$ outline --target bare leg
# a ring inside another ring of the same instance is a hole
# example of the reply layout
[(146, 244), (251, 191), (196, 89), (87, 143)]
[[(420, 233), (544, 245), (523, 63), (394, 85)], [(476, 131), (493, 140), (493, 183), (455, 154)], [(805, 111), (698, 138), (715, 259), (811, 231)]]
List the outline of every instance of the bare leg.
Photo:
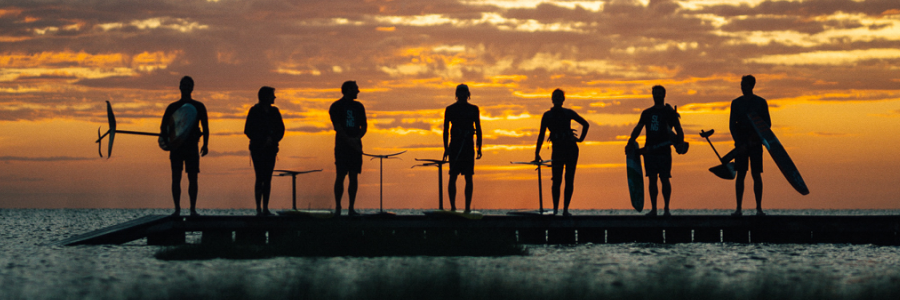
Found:
[(660, 179), (662, 186), (662, 192), (664, 199), (664, 216), (668, 216), (670, 215), (669, 206), (671, 195), (672, 189), (671, 185), (670, 178), (660, 177)]
[(358, 187), (358, 174), (353, 171), (349, 172), (348, 193), (349, 202), (348, 211), (348, 215), (356, 215), (354, 208)]
[(742, 213), (742, 198), (744, 191), (744, 183), (746, 176), (747, 171), (746, 170), (742, 171), (737, 171), (735, 181), (736, 203), (736, 211), (732, 214), (735, 216), (740, 216)]
[(752, 172), (752, 176), (754, 184), (754, 191), (756, 203), (757, 211), (757, 215), (764, 215), (761, 205), (763, 190), (763, 184), (762, 180), (761, 173), (757, 172)]
[(465, 192), (465, 208), (464, 212), (468, 213), (471, 209), (471, 205), (473, 190), (473, 175), (469, 174), (470, 175), (464, 175), (465, 181), (466, 181)]
[(563, 215), (565, 216), (569, 215), (568, 210), (570, 204), (574, 189), (574, 181), (576, 169), (576, 164), (573, 163), (566, 166), (565, 173), (565, 181), (564, 200)]
[(552, 174), (551, 182), (552, 182), (551, 188), (551, 192), (553, 207), (553, 211), (554, 215), (558, 214), (558, 210), (560, 197), (561, 188), (563, 177), (563, 173), (565, 164), (552, 165), (554, 166), (551, 168)]
[(198, 173), (187, 173), (189, 182), (189, 189), (188, 191), (190, 199), (190, 212), (191, 216), (195, 216), (199, 214), (196, 211), (196, 206), (198, 191)]
[(651, 211), (646, 214), (649, 216), (657, 216), (657, 200), (659, 191), (657, 181), (658, 183), (658, 176), (654, 174), (648, 177), (648, 189), (650, 198), (651, 206)]
[(172, 173), (172, 183), (171, 187), (174, 204), (175, 211), (174, 211), (173, 215), (179, 215), (181, 209), (180, 202), (180, 198), (181, 188), (180, 183), (182, 178), (182, 174), (180, 170), (177, 171), (173, 170)]
[(456, 186), (457, 179), (459, 174), (451, 174), (449, 179), (448, 186), (447, 191), (448, 189), (449, 202), (451, 206), (451, 210), (454, 211), (456, 210), (455, 202), (456, 192), (457, 191)]
[(334, 186), (335, 206), (335, 210), (334, 212), (336, 216), (339, 216), (341, 212), (341, 199), (343, 195), (344, 188), (343, 187), (344, 178), (345, 178), (348, 172), (338, 172), (335, 181)]

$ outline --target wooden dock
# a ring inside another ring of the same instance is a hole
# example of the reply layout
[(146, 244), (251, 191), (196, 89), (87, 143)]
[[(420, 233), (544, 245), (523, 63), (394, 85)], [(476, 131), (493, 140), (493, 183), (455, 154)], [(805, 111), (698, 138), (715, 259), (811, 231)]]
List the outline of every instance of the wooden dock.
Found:
[(521, 244), (566, 244), (643, 242), (648, 243), (840, 243), (890, 245), (900, 245), (900, 216), (811, 216), (773, 215), (762, 217), (735, 217), (719, 215), (684, 215), (665, 217), (584, 215), (571, 217), (486, 215), (482, 220), (431, 217), (422, 215), (347, 217), (325, 219), (281, 216), (264, 217), (248, 216), (221, 216), (175, 217), (160, 215), (151, 215), (56, 242), (53, 245), (120, 244), (146, 237), (148, 245), (175, 245), (185, 243), (186, 232), (202, 232), (201, 243), (226, 243), (269, 244), (290, 241), (302, 241), (315, 242), (319, 237), (339, 235), (343, 238), (374, 236), (408, 239), (426, 239), (449, 234), (459, 238), (470, 236), (489, 236), (513, 240)]

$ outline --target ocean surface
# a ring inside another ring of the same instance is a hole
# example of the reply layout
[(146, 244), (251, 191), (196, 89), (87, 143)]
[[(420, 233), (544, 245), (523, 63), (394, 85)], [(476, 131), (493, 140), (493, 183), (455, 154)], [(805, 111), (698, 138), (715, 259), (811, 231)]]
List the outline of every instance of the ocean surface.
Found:
[[(638, 243), (622, 244), (589, 244), (569, 246), (526, 246), (526, 255), (498, 257), (280, 257), (272, 259), (164, 261), (153, 257), (164, 246), (147, 246), (145, 239), (118, 245), (61, 247), (47, 244), (69, 237), (152, 214), (170, 214), (170, 209), (0, 209), (0, 299), (317, 299), (448, 298), (487, 299), (614, 298), (673, 299), (727, 298), (746, 299), (797, 298), (873, 298), (900, 299), (900, 247), (890, 246), (835, 244), (756, 244), (700, 243), (671, 245)], [(769, 215), (900, 215), (900, 211), (846, 210), (769, 210)], [(204, 215), (253, 215), (253, 210), (199, 210)], [(578, 215), (591, 214), (614, 215), (635, 214), (626, 210), (574, 211)], [(675, 210), (673, 214), (729, 214), (727, 210)], [(188, 243), (199, 241), (199, 234), (188, 235)], [(398, 214), (419, 214), (420, 210), (400, 210)]]

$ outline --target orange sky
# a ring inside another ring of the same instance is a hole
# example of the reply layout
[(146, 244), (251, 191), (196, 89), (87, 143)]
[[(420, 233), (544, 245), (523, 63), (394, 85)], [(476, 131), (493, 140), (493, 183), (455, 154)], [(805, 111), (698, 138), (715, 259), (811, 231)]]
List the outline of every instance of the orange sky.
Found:
[[(300, 176), (299, 207), (332, 208), (333, 132), (326, 112), (344, 80), (357, 80), (369, 118), (370, 132), (363, 140), (367, 153), (409, 152), (384, 163), (386, 208), (436, 208), (438, 172), (433, 168), (413, 168), (415, 158), (440, 158), (442, 110), (454, 101), (454, 86), (463, 82), (471, 87), (473, 104), (480, 105), (485, 136), (484, 158), (476, 163), (474, 208), (537, 208), (536, 174), (533, 169), (508, 163), (532, 159), (541, 114), (552, 106), (549, 93), (557, 87), (567, 91), (566, 107), (575, 109), (592, 124), (580, 154), (573, 209), (629, 209), (623, 146), (642, 109), (651, 106), (650, 88), (657, 83), (668, 88), (667, 102), (678, 106), (692, 150), (673, 159), (673, 209), (734, 208), (733, 182), (716, 178), (706, 170), (718, 161), (698, 131), (716, 129), (713, 139), (721, 153), (732, 148), (727, 126), (730, 101), (740, 95), (740, 76), (751, 73), (758, 78), (756, 93), (769, 100), (774, 131), (788, 150), (812, 192), (807, 197), (795, 193), (766, 154), (764, 208), (900, 208), (895, 137), (900, 133), (900, 8), (896, 0), (742, 1), (709, 0), (693, 1), (303, 1), (99, 1), (88, 4), (13, 2), (0, 5), (0, 207), (75, 208), (171, 208), (168, 156), (151, 137), (118, 135), (112, 160), (97, 157), (96, 129), (106, 130), (104, 100), (112, 101), (121, 130), (156, 131), (165, 105), (178, 99), (178, 79), (187, 74), (196, 80), (195, 98), (205, 103), (210, 113), (210, 155), (201, 159), (199, 208), (253, 208), (253, 174), (242, 124), (260, 86), (273, 86), (289, 132), (282, 143), (276, 169), (325, 169), (320, 173)], [(378, 160), (364, 162), (358, 205), (368, 208), (378, 207)], [(290, 179), (273, 178), (273, 208), (290, 207)], [(545, 207), (549, 205), (549, 170), (545, 174)]]

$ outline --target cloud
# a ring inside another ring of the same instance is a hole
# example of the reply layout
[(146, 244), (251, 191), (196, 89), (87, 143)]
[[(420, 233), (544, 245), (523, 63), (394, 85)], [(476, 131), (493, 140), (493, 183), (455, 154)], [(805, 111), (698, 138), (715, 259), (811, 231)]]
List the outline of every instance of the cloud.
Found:
[(854, 65), (860, 62), (870, 60), (896, 60), (900, 59), (900, 49), (856, 49), (858, 50), (836, 51), (817, 51), (793, 54), (766, 55), (761, 57), (745, 59), (745, 62), (754, 63), (784, 65)]
[(93, 157), (83, 157), (61, 156), (34, 157), (12, 156), (0, 156), (0, 161), (7, 162), (62, 162), (79, 161), (96, 160), (99, 158)]

